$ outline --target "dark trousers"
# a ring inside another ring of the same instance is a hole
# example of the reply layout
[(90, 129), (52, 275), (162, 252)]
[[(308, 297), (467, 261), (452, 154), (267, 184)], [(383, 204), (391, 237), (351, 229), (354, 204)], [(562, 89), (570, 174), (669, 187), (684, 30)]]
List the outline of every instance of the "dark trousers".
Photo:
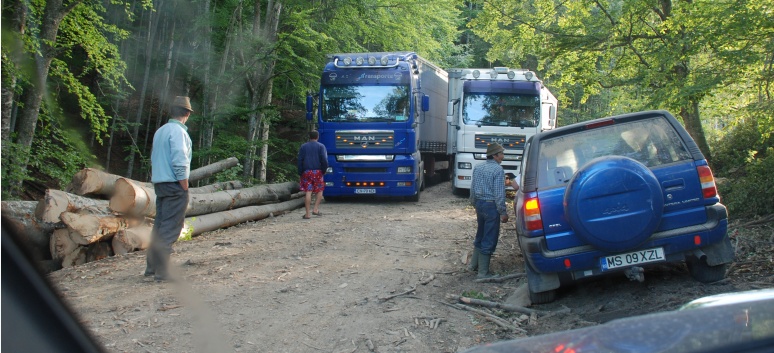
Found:
[(496, 248), (499, 238), (500, 226), (501, 220), (495, 203), (492, 201), (477, 200), (475, 206), (477, 217), (477, 230), (474, 242), (474, 247), (479, 250), (481, 254), (488, 255), (492, 255)]
[(156, 278), (166, 278), (168, 275), (168, 264), (172, 248), (172, 244), (177, 241), (184, 225), (185, 215), (189, 199), (189, 192), (183, 189), (181, 185), (177, 182), (169, 182), (167, 183), (158, 183), (154, 184), (154, 190), (156, 194), (156, 216), (151, 236), (151, 243), (146, 256), (146, 273), (154, 273)]

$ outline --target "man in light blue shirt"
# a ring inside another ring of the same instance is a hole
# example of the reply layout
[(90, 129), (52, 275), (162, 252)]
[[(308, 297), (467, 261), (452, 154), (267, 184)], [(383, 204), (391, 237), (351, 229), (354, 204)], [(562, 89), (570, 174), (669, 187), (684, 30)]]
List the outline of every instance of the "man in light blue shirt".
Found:
[(491, 257), (495, 250), (499, 239), (500, 223), (509, 221), (505, 201), (505, 173), (500, 164), (504, 158), (504, 149), (500, 144), (492, 143), (487, 148), (487, 161), (476, 166), (473, 171), (470, 193), (470, 201), (475, 207), (477, 215), (477, 231), (474, 243), (473, 257), (468, 267), (472, 272), (478, 270), (477, 279), (493, 277), (489, 270)]
[(193, 111), (191, 106), (189, 97), (177, 96), (170, 108), (171, 118), (167, 123), (157, 130), (154, 136), (151, 157), (151, 178), (156, 196), (156, 215), (151, 237), (151, 243), (146, 256), (146, 265), (145, 276), (154, 276), (155, 281), (165, 281), (169, 279), (168, 265), (173, 243), (178, 239), (183, 228), (189, 199), (188, 182), (192, 157), (192, 143), (185, 124)]

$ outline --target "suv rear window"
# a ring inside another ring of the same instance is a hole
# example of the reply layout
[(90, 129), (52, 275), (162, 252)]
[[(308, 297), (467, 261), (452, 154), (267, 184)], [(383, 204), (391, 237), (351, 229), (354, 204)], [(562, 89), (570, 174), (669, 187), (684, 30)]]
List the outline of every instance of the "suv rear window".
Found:
[(655, 117), (650, 119), (604, 126), (540, 141), (539, 169), (537, 171), (538, 187), (543, 188), (566, 184), (575, 172), (592, 159), (603, 156), (616, 155), (628, 157), (636, 160), (650, 168), (692, 158), (678, 134), (666, 120), (662, 118)]

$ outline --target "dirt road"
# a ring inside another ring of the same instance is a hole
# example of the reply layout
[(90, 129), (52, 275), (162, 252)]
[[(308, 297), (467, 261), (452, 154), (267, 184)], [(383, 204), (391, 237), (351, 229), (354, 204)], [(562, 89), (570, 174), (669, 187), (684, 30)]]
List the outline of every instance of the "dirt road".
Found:
[[(86, 326), (110, 352), (459, 352), (479, 344), (587, 326), (626, 316), (675, 309), (690, 299), (716, 293), (774, 286), (771, 274), (771, 240), (753, 244), (734, 239), (738, 249), (745, 249), (744, 260), (732, 268), (730, 278), (717, 284), (702, 284), (691, 280), (684, 266), (664, 265), (646, 272), (645, 283), (631, 282), (621, 275), (597, 280), (562, 290), (554, 303), (528, 308), (541, 311), (534, 315), (468, 306), (483, 313), (455, 307), (448, 296), (467, 296), (495, 302), (524, 306), (524, 278), (517, 277), (500, 283), (476, 283), (474, 273), (464, 271), (463, 263), (475, 233), (475, 214), (465, 198), (452, 195), (447, 181), (426, 188), (420, 202), (348, 200), (321, 205), (322, 216), (305, 221), (302, 209), (257, 222), (203, 234), (190, 241), (176, 244), (174, 283), (156, 283), (142, 276), (146, 253), (138, 252), (48, 274)], [(500, 274), (524, 273), (512, 224), (506, 224), (491, 267)], [(498, 325), (482, 313), (503, 319)]]

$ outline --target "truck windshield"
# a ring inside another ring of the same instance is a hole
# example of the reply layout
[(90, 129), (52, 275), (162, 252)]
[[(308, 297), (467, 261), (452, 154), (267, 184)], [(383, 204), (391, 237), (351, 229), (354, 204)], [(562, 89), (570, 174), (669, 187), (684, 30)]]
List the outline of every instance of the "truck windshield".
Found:
[(403, 122), (409, 119), (409, 87), (405, 85), (390, 86), (386, 85), (375, 86), (341, 85), (323, 87), (322, 94), (322, 120), (328, 122)]
[(464, 98), (463, 105), (463, 122), (468, 125), (489, 126), (516, 127), (537, 127), (539, 123), (540, 113), (540, 103), (539, 96), (529, 95), (518, 95), (498, 93), (467, 93)]

